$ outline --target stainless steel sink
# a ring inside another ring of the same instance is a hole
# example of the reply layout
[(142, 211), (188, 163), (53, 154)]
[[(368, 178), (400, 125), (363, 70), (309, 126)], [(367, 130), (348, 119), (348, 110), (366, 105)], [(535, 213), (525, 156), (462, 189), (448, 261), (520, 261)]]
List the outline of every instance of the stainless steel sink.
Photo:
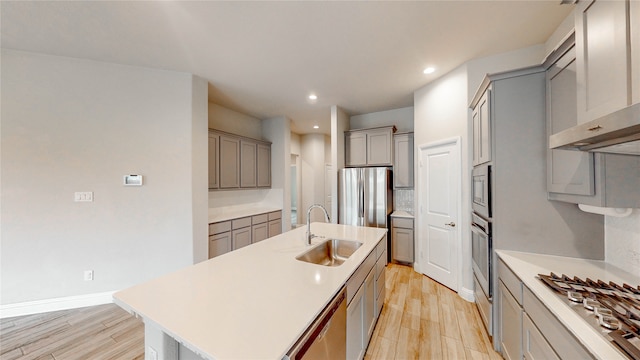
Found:
[(328, 239), (306, 252), (296, 257), (297, 260), (304, 261), (310, 263), (326, 266), (339, 266), (355, 252), (362, 244), (361, 242), (337, 239)]

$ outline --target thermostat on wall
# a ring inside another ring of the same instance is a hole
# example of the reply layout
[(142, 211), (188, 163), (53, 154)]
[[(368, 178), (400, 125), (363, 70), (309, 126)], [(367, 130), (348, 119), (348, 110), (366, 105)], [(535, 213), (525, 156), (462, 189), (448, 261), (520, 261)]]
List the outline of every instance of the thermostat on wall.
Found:
[(130, 175), (125, 175), (124, 178), (124, 185), (127, 186), (142, 186), (143, 182), (143, 176), (141, 175), (137, 175), (134, 174)]

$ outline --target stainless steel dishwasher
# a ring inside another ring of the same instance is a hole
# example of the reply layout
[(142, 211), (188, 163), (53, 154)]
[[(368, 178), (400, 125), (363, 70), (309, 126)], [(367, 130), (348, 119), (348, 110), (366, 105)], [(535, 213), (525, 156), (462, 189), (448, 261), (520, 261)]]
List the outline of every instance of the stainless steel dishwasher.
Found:
[(290, 360), (308, 359), (346, 359), (346, 289), (343, 287), (339, 292), (321, 313), (287, 355)]

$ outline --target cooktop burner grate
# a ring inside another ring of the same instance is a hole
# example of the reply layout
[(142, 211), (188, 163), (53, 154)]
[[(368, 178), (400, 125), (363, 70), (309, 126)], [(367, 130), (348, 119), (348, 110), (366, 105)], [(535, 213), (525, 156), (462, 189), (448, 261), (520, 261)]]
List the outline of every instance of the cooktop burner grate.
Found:
[[(540, 280), (560, 294), (564, 296), (567, 301), (574, 304), (581, 304), (590, 316), (597, 318), (597, 322), (589, 322), (593, 327), (595, 323), (608, 331), (608, 339), (626, 354), (631, 359), (640, 360), (640, 286), (634, 287), (627, 284), (620, 285), (613, 282), (595, 281), (588, 278), (584, 280), (577, 277), (561, 276), (552, 273), (548, 275), (538, 274)], [(574, 306), (574, 311), (578, 309)]]

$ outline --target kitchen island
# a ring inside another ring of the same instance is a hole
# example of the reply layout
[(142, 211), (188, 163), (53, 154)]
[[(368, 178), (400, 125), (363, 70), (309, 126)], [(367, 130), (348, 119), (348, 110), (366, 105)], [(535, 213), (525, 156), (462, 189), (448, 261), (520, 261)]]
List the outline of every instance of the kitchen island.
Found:
[[(313, 223), (310, 230), (320, 237), (312, 239), (312, 245), (306, 245), (305, 232), (307, 228), (302, 227), (172, 273), (114, 294), (114, 302), (136, 316), (141, 317), (145, 324), (145, 351), (149, 354), (156, 353), (158, 359), (180, 359), (201, 357), (207, 359), (281, 359), (320, 313), (385, 236), (386, 229), (319, 223)], [(329, 267), (299, 261), (295, 258), (323, 240), (321, 237), (352, 240), (364, 243), (341, 266)]]

